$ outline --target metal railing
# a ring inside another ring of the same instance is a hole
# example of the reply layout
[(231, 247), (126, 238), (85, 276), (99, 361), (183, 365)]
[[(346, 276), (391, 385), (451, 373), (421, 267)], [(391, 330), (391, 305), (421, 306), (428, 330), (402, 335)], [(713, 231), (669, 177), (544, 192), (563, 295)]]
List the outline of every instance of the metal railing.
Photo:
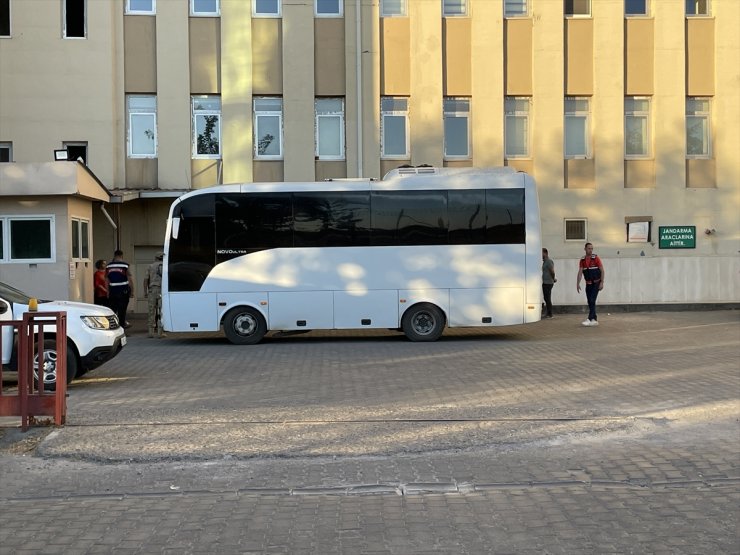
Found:
[[(8, 333), (17, 332), (17, 391), (3, 389), (2, 367), (0, 365), (0, 416), (21, 416), (21, 430), (26, 431), (30, 425), (43, 423), (35, 418), (39, 416), (52, 416), (56, 426), (64, 425), (66, 419), (67, 373), (67, 343), (66, 339), (67, 319), (66, 312), (26, 312), (22, 320), (0, 321), (0, 337)], [(56, 361), (46, 356), (44, 348), (44, 331), (51, 333), (50, 328), (54, 328), (55, 338)], [(53, 391), (45, 387), (44, 372), (47, 364), (54, 364), (56, 377)], [(3, 358), (3, 341), (0, 340), (0, 362)]]

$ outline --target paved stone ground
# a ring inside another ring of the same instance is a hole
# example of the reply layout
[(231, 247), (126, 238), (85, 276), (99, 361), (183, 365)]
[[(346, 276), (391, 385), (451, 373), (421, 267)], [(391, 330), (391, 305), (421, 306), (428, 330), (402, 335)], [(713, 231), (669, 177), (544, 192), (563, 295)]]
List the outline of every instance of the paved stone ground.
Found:
[(68, 426), (57, 430), (35, 429), (23, 435), (8, 420), (0, 431), (0, 554), (11, 553), (631, 553), (739, 553), (740, 447), (740, 314), (735, 311), (603, 314), (599, 328), (581, 328), (579, 315), (564, 315), (532, 325), (492, 330), (449, 331), (437, 344), (410, 343), (394, 332), (315, 333), (270, 339), (254, 347), (233, 347), (218, 335), (173, 336), (148, 340), (137, 326), (121, 356), (70, 387)]

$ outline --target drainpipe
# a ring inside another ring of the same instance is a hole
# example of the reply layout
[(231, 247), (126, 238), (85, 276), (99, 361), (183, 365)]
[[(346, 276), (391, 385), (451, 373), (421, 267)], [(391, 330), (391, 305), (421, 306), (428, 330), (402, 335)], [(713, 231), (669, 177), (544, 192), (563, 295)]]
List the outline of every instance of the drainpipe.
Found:
[(361, 0), (356, 0), (356, 82), (357, 122), (357, 177), (363, 177), (363, 103), (362, 80), (362, 25)]

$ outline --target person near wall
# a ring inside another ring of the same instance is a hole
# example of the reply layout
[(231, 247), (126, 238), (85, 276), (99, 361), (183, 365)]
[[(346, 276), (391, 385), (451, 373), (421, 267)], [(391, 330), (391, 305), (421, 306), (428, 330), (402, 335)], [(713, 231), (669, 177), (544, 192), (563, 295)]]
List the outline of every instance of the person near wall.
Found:
[(161, 290), (163, 261), (164, 253), (160, 251), (155, 257), (155, 261), (148, 266), (146, 276), (144, 280), (144, 287), (145, 295), (148, 300), (148, 337), (152, 339), (155, 335), (160, 338), (164, 337), (161, 320), (161, 306), (162, 301)]
[(95, 266), (96, 269), (94, 273), (94, 303), (103, 306), (109, 306), (109, 302), (108, 295), (109, 297), (108, 284), (106, 278), (106, 272), (107, 262), (102, 259), (96, 261)]
[(115, 312), (122, 327), (127, 328), (131, 326), (126, 319), (126, 317), (129, 300), (134, 295), (133, 280), (128, 263), (123, 260), (123, 251), (116, 250), (112, 261), (108, 263), (106, 271), (106, 276), (109, 288), (109, 298), (110, 308)]
[(546, 312), (544, 317), (549, 319), (553, 318), (551, 296), (553, 287), (556, 282), (554, 262), (549, 256), (547, 248), (542, 248), (542, 258), (543, 262), (542, 267), (542, 287), (545, 304)]
[(581, 289), (580, 284), (582, 276), (584, 278), (586, 285), (585, 289), (589, 310), (588, 318), (582, 322), (582, 326), (598, 326), (596, 310), (596, 300), (599, 293), (603, 288), (605, 277), (605, 271), (599, 256), (593, 253), (593, 246), (590, 242), (585, 244), (585, 256), (580, 259), (577, 277), (577, 292), (580, 293)]

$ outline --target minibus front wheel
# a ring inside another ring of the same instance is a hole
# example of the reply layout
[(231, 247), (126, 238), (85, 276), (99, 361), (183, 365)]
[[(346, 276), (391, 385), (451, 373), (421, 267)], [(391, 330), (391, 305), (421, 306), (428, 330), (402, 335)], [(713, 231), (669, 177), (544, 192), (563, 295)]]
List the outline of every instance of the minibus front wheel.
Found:
[(264, 336), (267, 330), (267, 326), (264, 318), (258, 310), (250, 307), (236, 307), (227, 312), (223, 320), (224, 331), (226, 336), (232, 344), (245, 345), (257, 344)]

